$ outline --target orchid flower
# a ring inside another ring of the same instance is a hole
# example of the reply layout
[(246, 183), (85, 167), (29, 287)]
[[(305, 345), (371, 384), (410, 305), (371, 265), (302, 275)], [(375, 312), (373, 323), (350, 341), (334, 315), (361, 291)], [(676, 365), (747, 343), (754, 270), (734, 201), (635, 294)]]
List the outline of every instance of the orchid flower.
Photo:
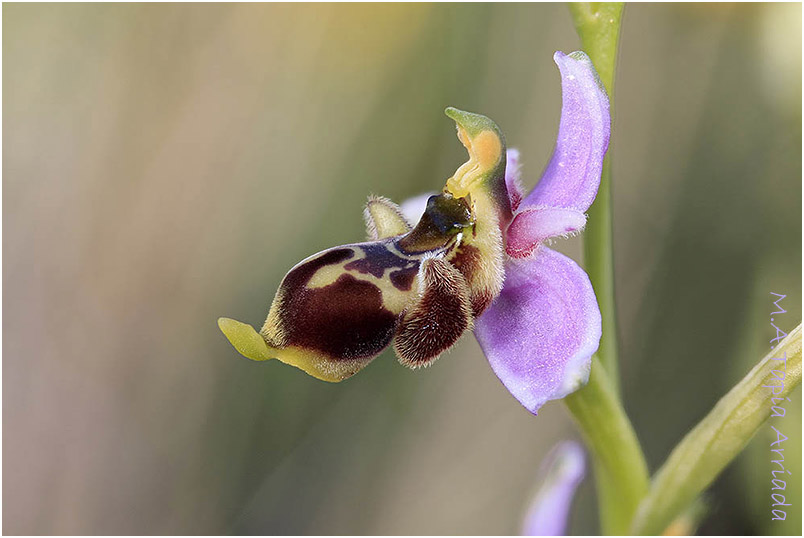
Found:
[(566, 441), (557, 445), (546, 458), (542, 467), (539, 488), (531, 501), (523, 522), (522, 535), (529, 536), (565, 536), (569, 518), (569, 514), (575, 492), (585, 475), (585, 465), (584, 452), (581, 445), (572, 441)]
[(475, 334), (494, 371), (512, 394), (534, 414), (545, 401), (562, 398), (587, 382), (592, 355), (597, 350), (601, 335), (601, 315), (589, 277), (573, 260), (541, 244), (552, 237), (573, 235), (583, 229), (586, 220), (585, 213), (596, 196), (610, 133), (609, 105), (607, 95), (588, 57), (579, 51), (566, 56), (558, 52), (553, 56), (561, 71), (563, 103), (558, 136), (553, 155), (536, 187), (519, 204), (518, 154), (509, 151), (506, 179), (515, 213), (506, 235), (506, 280), (501, 295), (476, 322)]
[(254, 360), (278, 359), (322, 380), (334, 382), (351, 377), (392, 344), (401, 364), (414, 368), (428, 366), (472, 328), (495, 373), (518, 400), (534, 414), (544, 402), (565, 396), (585, 383), (601, 334), (600, 312), (589, 279), (575, 262), (541, 244), (549, 238), (577, 233), (585, 226), (585, 212), (595, 198), (609, 135), (608, 98), (588, 57), (580, 51), (568, 55), (558, 52), (553, 56), (562, 74), (563, 106), (556, 149), (539, 184), (525, 197), (519, 184), (516, 151), (506, 151), (504, 137), (495, 123), (485, 116), (448, 108), (445, 113), (456, 122), (459, 137), (470, 157), (447, 181), (443, 191), (429, 198), (417, 223), (413, 227), (399, 206), (382, 197), (370, 197), (364, 213), (370, 241), (330, 248), (301, 261), (283, 278), (261, 331), (229, 318), (219, 318), (219, 326), (238, 352)]

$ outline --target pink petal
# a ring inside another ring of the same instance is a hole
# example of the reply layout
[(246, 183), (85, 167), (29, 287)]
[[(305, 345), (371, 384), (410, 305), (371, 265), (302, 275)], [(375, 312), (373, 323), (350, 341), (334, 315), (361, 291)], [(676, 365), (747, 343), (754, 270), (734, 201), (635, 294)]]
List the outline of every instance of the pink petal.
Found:
[(507, 158), (505, 180), (512, 211), (516, 211), (523, 197), (524, 190), (522, 188), (520, 179), (521, 175), (521, 167), (519, 161), (519, 150), (511, 148), (507, 150), (506, 155)]
[(522, 534), (528, 536), (564, 536), (566, 532), (570, 510), (575, 492), (585, 475), (585, 462), (583, 449), (579, 443), (572, 441), (564, 441), (555, 447), (544, 461), (539, 489), (532, 501), (525, 518)]
[(572, 209), (546, 208), (535, 208), (518, 213), (510, 224), (506, 234), (506, 251), (510, 257), (521, 258), (530, 256), (537, 248), (541, 242), (551, 237), (572, 235), (582, 230), (586, 221), (586, 217), (582, 212)]
[(592, 354), (597, 350), (601, 334), (601, 318), (595, 295), (587, 275), (575, 262), (563, 255), (541, 245), (532, 258), (510, 259), (506, 262), (506, 279), (501, 294), (475, 322), (475, 335), (493, 370), (509, 391), (534, 415), (546, 401), (562, 398), (585, 384), (588, 379)]
[(406, 199), (400, 204), (400, 208), (404, 216), (410, 225), (414, 226), (418, 223), (425, 211), (429, 198), (438, 193), (434, 192), (428, 192)]
[(558, 136), (553, 155), (540, 181), (529, 195), (523, 200), (521, 209), (542, 206), (561, 208), (571, 208), (585, 213), (594, 199), (599, 186), (603, 160), (608, 146), (610, 130), (609, 103), (607, 95), (588, 56), (582, 52), (574, 52), (568, 55), (556, 51), (554, 59), (561, 72), (563, 103)]

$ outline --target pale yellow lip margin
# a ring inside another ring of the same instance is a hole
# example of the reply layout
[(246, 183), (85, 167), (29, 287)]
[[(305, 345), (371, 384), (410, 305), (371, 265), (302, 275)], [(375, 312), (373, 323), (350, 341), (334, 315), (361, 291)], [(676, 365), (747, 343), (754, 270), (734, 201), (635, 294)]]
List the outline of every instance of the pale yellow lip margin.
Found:
[(484, 130), (472, 139), (464, 128), (457, 125), (458, 138), (467, 150), (469, 155), (469, 160), (459, 167), (453, 176), (446, 181), (446, 190), (456, 197), (462, 198), (470, 194), (478, 182), (484, 179), (486, 174), (494, 169), (499, 162), (502, 151), (502, 144), (497, 134), (490, 130)]
[(220, 317), (217, 325), (237, 351), (247, 358), (257, 361), (267, 361), (275, 358), (286, 364), (299, 368), (311, 376), (324, 381), (333, 382), (339, 382), (354, 374), (353, 365), (344, 365), (344, 371), (339, 372), (331, 371), (326, 371), (319, 367), (313, 355), (300, 349), (289, 347), (281, 349), (276, 349), (268, 346), (264, 338), (250, 325), (230, 318)]

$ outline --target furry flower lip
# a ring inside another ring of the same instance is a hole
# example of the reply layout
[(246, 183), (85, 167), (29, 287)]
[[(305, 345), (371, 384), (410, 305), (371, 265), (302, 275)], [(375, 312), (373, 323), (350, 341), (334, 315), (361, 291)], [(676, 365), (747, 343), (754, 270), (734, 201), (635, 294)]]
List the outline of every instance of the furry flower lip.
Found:
[(431, 196), (416, 226), (411, 226), (397, 205), (382, 197), (370, 197), (364, 212), (370, 241), (334, 247), (309, 257), (291, 269), (282, 280), (266, 320), (259, 334), (248, 325), (226, 319), (218, 320), (222, 330), (242, 355), (257, 360), (277, 358), (325, 381), (339, 381), (353, 375), (392, 344), (401, 363), (412, 368), (430, 365), (441, 353), (453, 345), (498, 294), (502, 286), (504, 250), (501, 229), (512, 218), (505, 185), (505, 145), (498, 127), (486, 117), (449, 108), (446, 112), (458, 124), (458, 136), (469, 152), (469, 160), (450, 177), (442, 193)]
[(228, 318), (218, 319), (220, 329), (243, 356), (260, 361), (276, 358), (322, 380), (338, 382), (355, 374), (391, 345), (401, 364), (413, 368), (427, 366), (472, 328), (495, 373), (514, 396), (533, 413), (547, 400), (563, 397), (586, 381), (592, 356), (600, 339), (600, 314), (588, 277), (575, 262), (541, 244), (549, 238), (577, 233), (585, 226), (585, 213), (596, 194), (609, 135), (608, 99), (587, 56), (582, 51), (566, 55), (558, 51), (554, 57), (562, 76), (563, 106), (556, 149), (539, 184), (526, 196), (519, 184), (518, 153), (506, 150), (505, 139), (495, 123), (485, 116), (448, 107), (446, 114), (456, 122), (458, 138), (467, 150), (469, 159), (448, 179), (442, 191), (430, 197), (420, 217), (409, 220), (398, 206), (383, 197), (370, 197), (364, 212), (369, 241), (330, 248), (301, 261), (284, 276), (261, 330)]

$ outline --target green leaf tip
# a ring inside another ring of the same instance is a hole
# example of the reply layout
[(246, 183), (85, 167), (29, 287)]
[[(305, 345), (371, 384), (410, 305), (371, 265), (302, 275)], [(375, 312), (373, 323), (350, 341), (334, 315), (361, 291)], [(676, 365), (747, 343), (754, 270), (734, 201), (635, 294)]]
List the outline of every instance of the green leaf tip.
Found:
[(483, 115), (460, 110), (454, 107), (447, 107), (444, 112), (448, 117), (454, 120), (458, 126), (464, 129), (469, 136), (473, 138), (483, 131), (492, 131), (499, 135), (501, 134), (497, 125), (489, 118)]
[(222, 317), (218, 319), (218, 325), (220, 329), (237, 351), (246, 357), (256, 361), (263, 361), (271, 359), (267, 345), (262, 336), (251, 326), (233, 319)]
[(704, 491), (742, 450), (757, 431), (771, 416), (774, 401), (780, 402), (802, 382), (802, 354), (801, 325), (799, 325), (716, 404), (709, 414), (698, 423), (673, 450), (667, 460), (655, 475), (648, 493), (641, 503), (631, 529), (632, 533), (652, 535), (660, 533)]

